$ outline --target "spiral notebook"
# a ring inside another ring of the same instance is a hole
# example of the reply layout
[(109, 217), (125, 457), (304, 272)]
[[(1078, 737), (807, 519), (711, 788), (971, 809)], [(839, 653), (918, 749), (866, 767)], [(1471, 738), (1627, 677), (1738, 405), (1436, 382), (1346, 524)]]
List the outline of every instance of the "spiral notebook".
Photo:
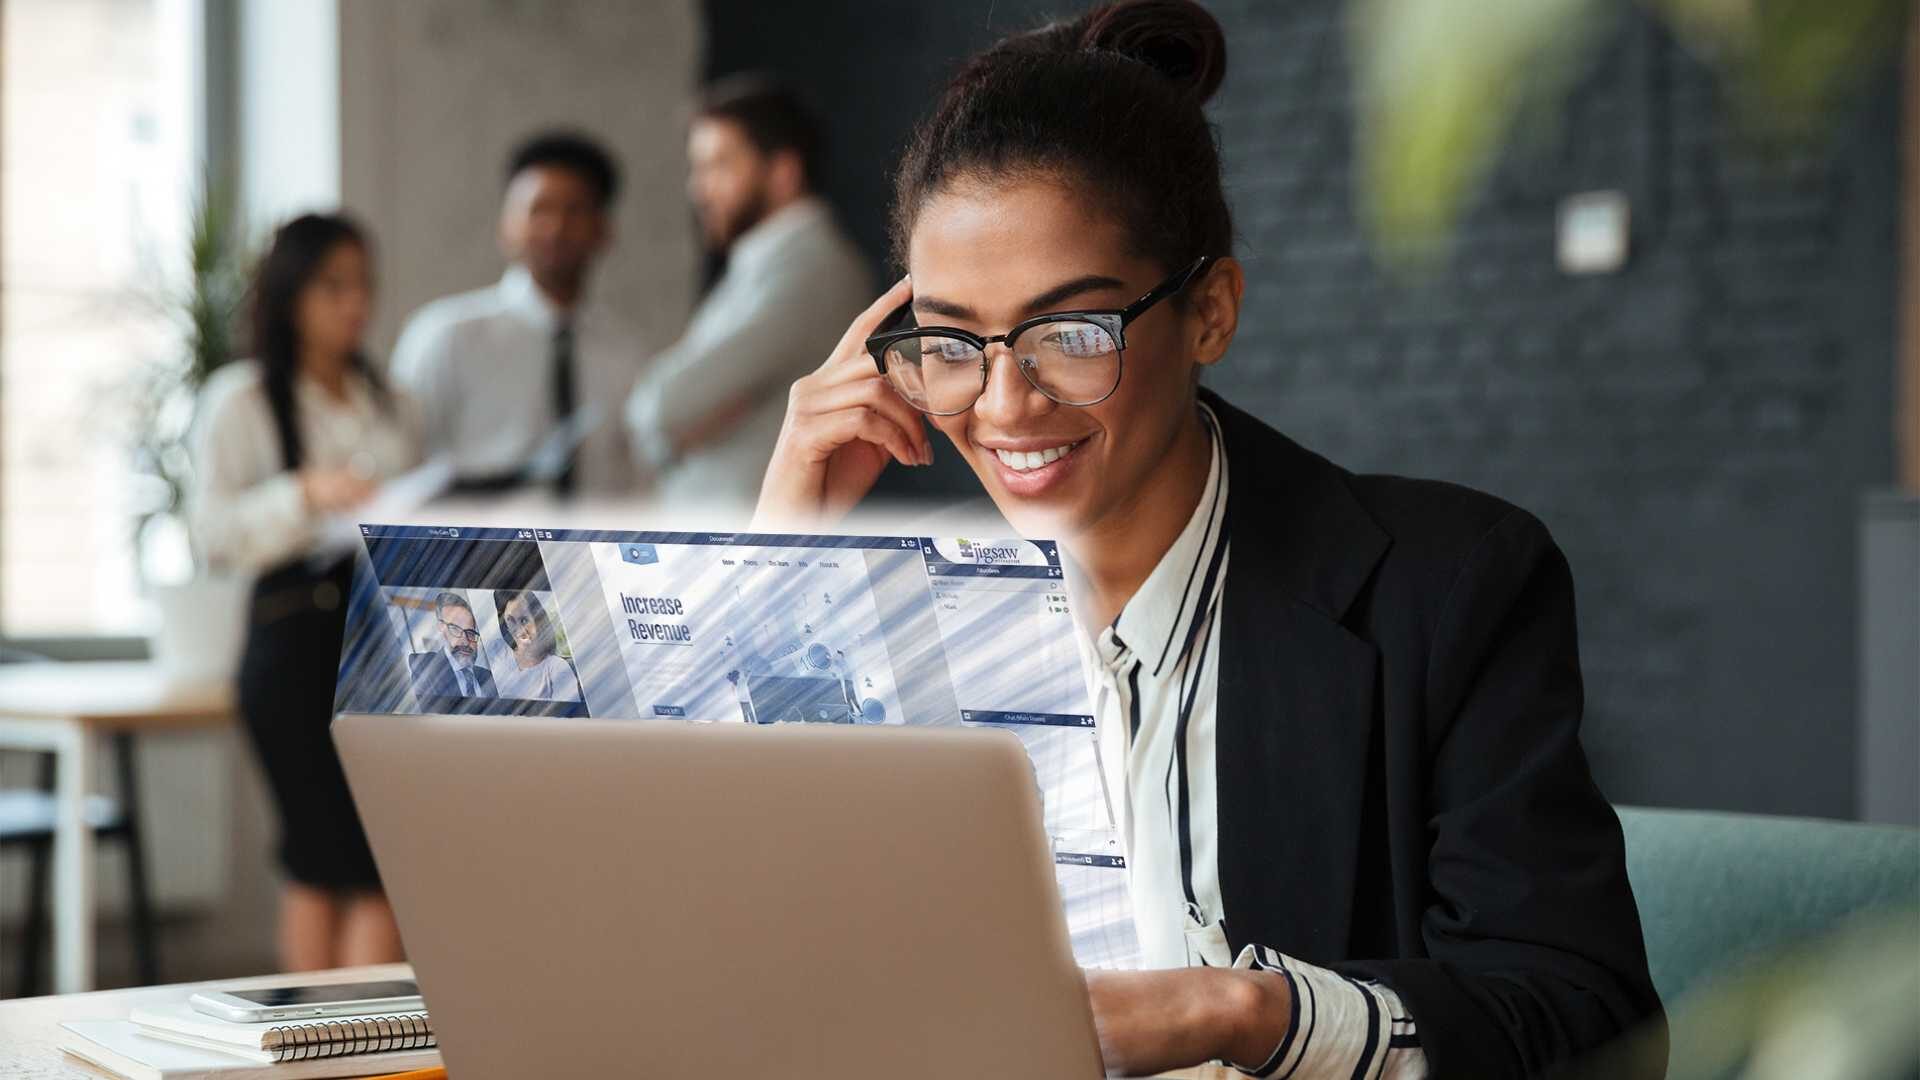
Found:
[(266, 1065), (230, 1052), (204, 1049), (154, 1037), (128, 1020), (67, 1021), (61, 1025), (68, 1033), (60, 1045), (63, 1051), (127, 1080), (321, 1080), (403, 1072), (442, 1064), (437, 1049), (401, 1050)]
[(128, 1018), (147, 1036), (243, 1057), (264, 1064), (435, 1047), (436, 1039), (427, 1012), (419, 1012), (345, 1017), (301, 1023), (238, 1023), (203, 1014), (184, 1001), (134, 1009)]

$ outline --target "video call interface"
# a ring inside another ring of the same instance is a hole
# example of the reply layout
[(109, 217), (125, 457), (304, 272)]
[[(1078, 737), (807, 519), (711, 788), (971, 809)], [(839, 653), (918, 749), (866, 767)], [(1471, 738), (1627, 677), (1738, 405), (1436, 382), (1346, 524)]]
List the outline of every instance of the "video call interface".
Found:
[(1017, 734), (1032, 760), (1076, 957), (1084, 967), (1125, 968), (1138, 963), (1114, 793), (1107, 792), (1057, 546), (1045, 540), (578, 531), (361, 525), (364, 554), (356, 573), (336, 696), (337, 711), (574, 717), (651, 721), (995, 727)]

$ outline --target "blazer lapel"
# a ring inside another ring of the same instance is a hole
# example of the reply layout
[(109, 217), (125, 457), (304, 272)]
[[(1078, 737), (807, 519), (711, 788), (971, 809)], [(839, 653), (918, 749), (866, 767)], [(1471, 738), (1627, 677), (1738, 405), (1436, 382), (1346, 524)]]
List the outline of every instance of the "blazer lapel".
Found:
[(1353, 498), (1339, 469), (1208, 394), (1222, 425), (1231, 473), (1226, 517), (1232, 548), (1223, 603), (1216, 760), (1220, 882), (1227, 935), (1235, 951), (1253, 942), (1311, 962), (1330, 963), (1347, 955), (1371, 741), (1376, 735), (1377, 649), (1342, 626), (1341, 619), (1391, 542)]

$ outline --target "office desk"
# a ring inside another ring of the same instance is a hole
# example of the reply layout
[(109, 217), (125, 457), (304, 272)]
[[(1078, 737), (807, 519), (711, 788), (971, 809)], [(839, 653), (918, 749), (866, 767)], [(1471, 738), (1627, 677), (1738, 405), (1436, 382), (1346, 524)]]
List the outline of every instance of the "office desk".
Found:
[[(124, 1018), (132, 1008), (178, 1000), (186, 991), (185, 985), (131, 989), (0, 1002), (0, 1075), (13, 1080), (91, 1080), (110, 1075), (57, 1049), (65, 1032), (58, 1025), (70, 1020)], [(228, 988), (283, 984), (293, 981), (313, 983), (412, 978), (412, 968), (404, 963), (289, 975), (274, 975), (195, 985)], [(1240, 1075), (1230, 1070), (1207, 1068), (1170, 1074), (1188, 1080), (1226, 1080)]]
[(48, 751), (56, 757), (56, 811), (53, 865), (53, 984), (57, 993), (75, 993), (93, 985), (94, 940), (93, 835), (85, 819), (86, 790), (101, 738), (219, 726), (231, 722), (232, 688), (226, 683), (175, 684), (164, 677), (159, 667), (149, 662), (46, 662), (0, 665), (0, 748)]

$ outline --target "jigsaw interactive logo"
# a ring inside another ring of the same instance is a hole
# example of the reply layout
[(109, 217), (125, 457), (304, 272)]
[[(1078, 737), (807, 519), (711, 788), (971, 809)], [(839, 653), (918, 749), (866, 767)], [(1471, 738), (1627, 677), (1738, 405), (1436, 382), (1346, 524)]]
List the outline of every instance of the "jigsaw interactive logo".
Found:
[(965, 538), (957, 538), (957, 542), (962, 558), (984, 565), (1000, 563), (1021, 563), (1021, 551), (1018, 546), (977, 543)]

